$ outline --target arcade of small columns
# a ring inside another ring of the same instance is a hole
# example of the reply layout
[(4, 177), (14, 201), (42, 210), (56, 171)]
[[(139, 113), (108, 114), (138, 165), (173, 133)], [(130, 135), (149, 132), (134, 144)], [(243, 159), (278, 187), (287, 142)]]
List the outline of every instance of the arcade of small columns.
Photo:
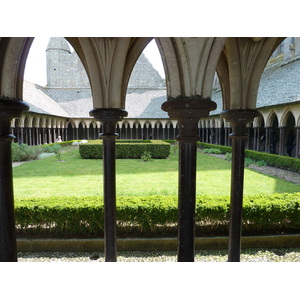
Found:
[[(100, 122), (90, 118), (77, 118), (67, 119), (62, 117), (46, 116), (33, 113), (25, 113), (21, 118), (12, 120), (12, 132), (16, 137), (15, 142), (24, 143), (31, 145), (38, 145), (56, 142), (58, 136), (61, 136), (62, 140), (98, 139), (102, 129)], [(271, 153), (271, 131), (273, 128), (279, 139), (274, 153), (286, 156), (285, 145), (287, 135), (290, 130), (294, 131), (296, 138), (295, 146), (293, 151), (292, 156), (300, 158), (300, 103), (294, 103), (259, 109), (261, 116), (255, 118), (253, 122), (249, 123), (247, 126), (248, 139), (246, 143), (246, 148), (264, 152)], [(174, 140), (178, 133), (178, 125), (177, 120), (163, 119), (124, 119), (117, 123), (116, 131), (121, 139), (163, 139)], [(231, 139), (228, 137), (232, 130), (231, 125), (219, 116), (213, 116), (209, 118), (201, 119), (198, 123), (199, 135), (202, 142), (220, 145), (231, 146)]]
[[(228, 253), (228, 262), (240, 262), (242, 227), (242, 218), (244, 175), (244, 160), (246, 140), (246, 126), (260, 116), (256, 102), (260, 79), (269, 58), (282, 41), (281, 37), (157, 37), (155, 40), (162, 58), (166, 77), (167, 101), (162, 104), (162, 110), (168, 113), (169, 117), (178, 121), (178, 134), (176, 138), (179, 145), (178, 176), (178, 217), (177, 262), (194, 262), (195, 246), (196, 165), (197, 161), (197, 144), (199, 132), (199, 119), (209, 118), (210, 113), (216, 109), (216, 103), (211, 99), (214, 76), (217, 71), (223, 98), (221, 117), (232, 125), (231, 140), (232, 150)], [(102, 123), (103, 155), (104, 237), (104, 249), (105, 261), (117, 261), (116, 209), (116, 171), (115, 152), (116, 124), (128, 116), (125, 108), (126, 92), (130, 75), (138, 58), (152, 37), (68, 37), (67, 39), (79, 56), (89, 77), (93, 98), (93, 108), (88, 114)], [(17, 253), (14, 212), (13, 180), (11, 158), (11, 143), (14, 138), (12, 134), (11, 122), (14, 118), (21, 119), (22, 113), (28, 111), (29, 107), (23, 101), (23, 78), (26, 61), (33, 39), (29, 37), (2, 37), (0, 41), (0, 215), (0, 261), (17, 261)], [(294, 117), (294, 126), (299, 127), (299, 112), (290, 111)], [(285, 125), (283, 119), (279, 110), (276, 114), (279, 127)], [(42, 125), (38, 119), (32, 123)], [(273, 123), (265, 121), (265, 127)], [(299, 137), (296, 144), (299, 150)], [(55, 122), (50, 128), (56, 128)], [(37, 141), (41, 133), (37, 133)]]

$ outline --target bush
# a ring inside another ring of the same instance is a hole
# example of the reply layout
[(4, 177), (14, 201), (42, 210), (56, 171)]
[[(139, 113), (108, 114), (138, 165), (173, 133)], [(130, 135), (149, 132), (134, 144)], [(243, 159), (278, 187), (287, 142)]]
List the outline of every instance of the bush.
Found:
[(61, 151), (62, 146), (58, 144), (51, 144), (44, 146), (44, 151), (47, 153), (53, 153), (57, 154), (60, 150)]
[(222, 153), (220, 149), (212, 148), (206, 148), (202, 151), (205, 153), (214, 154), (221, 154)]
[(300, 172), (300, 159), (291, 157), (273, 154), (272, 154), (250, 150), (245, 150), (245, 155), (250, 158), (254, 159), (258, 161), (261, 160), (265, 161), (267, 165), (280, 168), (289, 170), (297, 172)]
[[(95, 197), (70, 197), (62, 198), (18, 199), (15, 204), (16, 229), (18, 233), (44, 234), (48, 236), (80, 236), (96, 237), (103, 236), (103, 222), (104, 212), (103, 199)], [(146, 197), (117, 197), (117, 226), (118, 234), (124, 236), (156, 236), (169, 234), (175, 236), (177, 232), (178, 201), (176, 196), (150, 196)], [(281, 194), (250, 196), (244, 198), (243, 217), (242, 225), (244, 234), (265, 234), (269, 232), (274, 233), (278, 231), (288, 233), (299, 232), (300, 226), (300, 193), (293, 194)], [(196, 232), (209, 236), (223, 234), (228, 234), (229, 212), (229, 196), (205, 196), (197, 196), (195, 216)]]
[[(266, 165), (284, 169), (300, 173), (300, 159), (291, 157), (273, 154), (251, 150), (246, 149), (245, 152), (245, 157), (250, 158), (255, 161), (264, 161)], [(221, 150), (222, 154), (230, 153), (232, 152), (232, 148), (230, 147), (218, 145), (199, 142), (198, 147), (202, 149), (209, 148), (215, 148)]]
[(142, 155), (141, 158), (142, 160), (146, 162), (151, 160), (151, 153), (145, 151)]
[[(140, 159), (142, 155), (146, 152), (150, 153), (152, 158), (160, 159), (167, 158), (170, 154), (170, 144), (160, 140), (153, 140), (149, 141), (141, 140), (117, 140), (115, 145), (116, 153), (116, 158), (124, 159), (129, 158)], [(87, 159), (101, 159), (103, 158), (102, 154), (103, 148), (102, 140), (94, 140), (87, 143), (79, 145), (79, 151), (82, 158)]]
[(232, 148), (227, 146), (218, 145), (205, 143), (202, 142), (198, 142), (197, 144), (200, 149), (209, 149), (211, 148), (218, 149), (220, 150), (222, 154), (226, 154), (227, 152), (231, 153), (232, 152)]
[(42, 152), (43, 154), (43, 149), (39, 146), (30, 146), (26, 144), (22, 144), (20, 145), (17, 143), (12, 143), (12, 160), (13, 162), (26, 161), (38, 159), (39, 156)]

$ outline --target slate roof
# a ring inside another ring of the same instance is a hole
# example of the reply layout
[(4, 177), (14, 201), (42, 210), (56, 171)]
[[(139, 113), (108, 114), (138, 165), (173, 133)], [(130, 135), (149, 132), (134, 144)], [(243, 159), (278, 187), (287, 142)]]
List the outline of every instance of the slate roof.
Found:
[(70, 117), (68, 113), (53, 99), (47, 95), (44, 91), (44, 88), (38, 85), (31, 83), (27, 81), (24, 81), (23, 86), (23, 99), (25, 103), (29, 105), (30, 109), (28, 111), (43, 114), (47, 114), (65, 117)]
[[(295, 102), (300, 100), (300, 58), (298, 57), (297, 59), (286, 63), (274, 65), (266, 68), (262, 76), (258, 92), (257, 101), (257, 108), (275, 105), (288, 103)], [(222, 97), (221, 90), (214, 89), (212, 95), (212, 100), (217, 103), (217, 109), (210, 114), (214, 115), (219, 114), (223, 110), (222, 105)]]
[[(24, 81), (24, 100), (30, 107), (30, 111), (42, 114), (46, 114), (72, 118), (89, 118), (89, 112), (93, 107), (91, 90), (88, 88), (54, 88), (44, 87)], [(128, 111), (128, 118), (168, 118), (167, 113), (161, 110), (161, 104), (167, 100), (166, 91), (164, 82), (146, 58), (142, 56), (133, 73), (127, 93), (125, 109)], [(300, 101), (300, 86), (299, 82), (300, 76), (300, 56), (291, 63), (272, 65), (265, 70), (262, 76), (257, 99), (257, 108), (285, 103)], [(222, 97), (221, 90), (214, 89), (212, 93), (212, 100), (217, 103), (217, 109), (210, 114), (212, 115), (218, 114), (223, 110), (222, 105)], [(153, 76), (159, 87), (154, 89), (152, 79), (147, 81), (146, 73), (149, 77)], [(144, 75), (138, 78), (138, 68)]]
[[(30, 112), (53, 115), (71, 118), (89, 118), (89, 112), (93, 107), (91, 89), (51, 88), (43, 87), (24, 81), (24, 100), (30, 107)], [(134, 89), (129, 89), (127, 95), (125, 108), (128, 112), (128, 118), (168, 118), (167, 113), (161, 110), (161, 104), (167, 100), (165, 89), (154, 90)]]

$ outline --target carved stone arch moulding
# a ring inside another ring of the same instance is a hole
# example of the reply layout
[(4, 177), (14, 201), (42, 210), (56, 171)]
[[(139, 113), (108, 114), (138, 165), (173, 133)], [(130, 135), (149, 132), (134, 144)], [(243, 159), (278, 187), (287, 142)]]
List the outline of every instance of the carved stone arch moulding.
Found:
[(131, 37), (80, 37), (78, 38), (67, 38), (82, 61), (88, 75), (93, 95), (93, 104), (94, 108), (125, 108), (126, 91), (130, 75), (138, 58), (146, 46), (151, 40), (152, 38), (143, 37), (139, 38)]
[(206, 99), (211, 97), (213, 81), (218, 60), (224, 46), (226, 38), (212, 38), (200, 37), (196, 38), (178, 37), (173, 38), (155, 38), (161, 55), (165, 71), (168, 99), (189, 98), (197, 97)]
[(287, 126), (287, 122), (289, 117), (292, 116), (295, 122), (296, 125), (296, 119), (294, 114), (290, 108), (288, 108), (283, 114), (280, 120), (280, 126), (284, 127)]
[(271, 110), (268, 114), (266, 122), (265, 121), (266, 127), (272, 127), (275, 119), (276, 117), (278, 121), (278, 125), (279, 123), (279, 118), (275, 110)]
[(31, 45), (33, 41), (33, 38), (23, 37), (5, 37), (0, 39), (0, 47), (1, 51), (0, 64), (0, 95), (2, 99), (6, 99), (23, 100), (23, 85), (24, 73), (26, 61)]

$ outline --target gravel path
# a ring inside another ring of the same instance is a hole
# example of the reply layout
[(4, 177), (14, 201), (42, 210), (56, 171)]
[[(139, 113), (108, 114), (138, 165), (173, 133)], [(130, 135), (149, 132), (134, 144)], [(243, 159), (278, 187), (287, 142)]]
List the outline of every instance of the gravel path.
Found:
[[(103, 253), (98, 254), (94, 252), (79, 252), (67, 253), (55, 252), (35, 253), (23, 252), (18, 254), (18, 261), (21, 262), (104, 262)], [(300, 248), (287, 248), (283, 249), (243, 249), (241, 253), (241, 262), (300, 262)], [(176, 262), (176, 252), (172, 251), (161, 252), (159, 251), (132, 251), (128, 252), (122, 252), (118, 253), (117, 262)], [(195, 262), (226, 262), (227, 258), (227, 250), (200, 250), (195, 252)]]

